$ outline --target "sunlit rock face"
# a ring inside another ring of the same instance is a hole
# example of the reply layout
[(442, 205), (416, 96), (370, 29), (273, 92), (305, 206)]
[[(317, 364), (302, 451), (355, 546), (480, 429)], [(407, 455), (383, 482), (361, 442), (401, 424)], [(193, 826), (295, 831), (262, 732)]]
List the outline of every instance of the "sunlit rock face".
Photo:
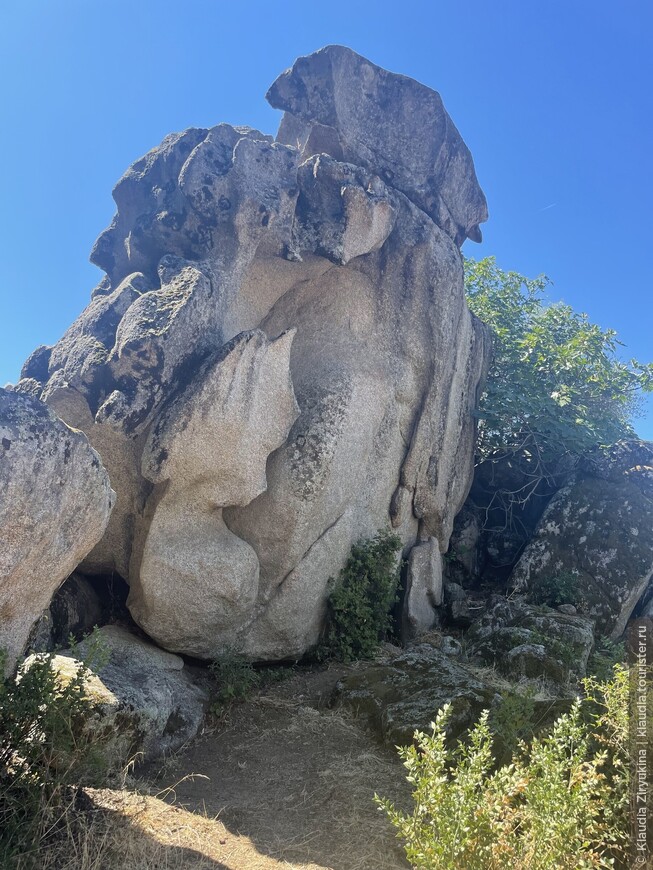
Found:
[(5, 655), (5, 671), (11, 672), (27, 644), (33, 625), (50, 603), (52, 597), (64, 580), (97, 543), (105, 531), (115, 498), (107, 474), (98, 455), (81, 432), (70, 429), (44, 404), (33, 397), (0, 388), (0, 649)]
[(406, 555), (415, 544), (428, 545), (429, 559), (412, 559), (410, 621), (421, 630), (433, 623), (439, 562), (471, 481), (474, 429), (472, 413), (488, 352), (488, 335), (464, 304), (461, 242), (478, 238), (487, 209), (468, 151), (436, 93), (410, 79), (380, 69), (348, 49), (332, 45), (298, 61), (272, 85), (267, 99), (285, 111), (277, 140), (246, 127), (219, 126), (171, 135), (129, 169), (113, 191), (118, 213), (95, 245), (91, 259), (107, 273), (86, 309), (53, 350), (42, 349), (29, 360), (19, 389), (37, 391), (69, 423), (82, 429), (103, 458), (118, 498), (106, 535), (83, 564), (87, 572), (117, 571), (130, 582), (129, 608), (139, 624), (166, 649), (209, 659), (228, 648), (261, 661), (297, 657), (317, 642), (324, 615), (328, 580), (343, 566), (353, 542), (391, 524), (403, 538)]

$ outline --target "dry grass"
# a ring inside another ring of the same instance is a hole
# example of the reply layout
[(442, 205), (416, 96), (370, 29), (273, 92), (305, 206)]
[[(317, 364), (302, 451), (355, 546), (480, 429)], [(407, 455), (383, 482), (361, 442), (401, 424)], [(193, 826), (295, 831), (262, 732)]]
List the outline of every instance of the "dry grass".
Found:
[[(105, 854), (112, 867), (133, 870), (150, 870), (162, 868), (166, 870), (207, 870), (221, 868), (226, 870), (288, 868), (288, 863), (275, 861), (259, 853), (249, 838), (232, 834), (219, 819), (182, 809), (156, 797), (136, 794), (125, 791), (100, 790), (93, 793), (93, 798), (111, 820), (112, 835)], [(317, 864), (294, 865), (303, 870), (317, 870)]]
[(183, 760), (209, 776), (209, 780), (184, 781), (175, 788), (176, 799), (185, 807), (218, 817), (231, 834), (247, 838), (261, 855), (262, 863), (237, 865), (243, 867), (317, 867), (335, 870), (396, 870), (407, 866), (387, 819), (374, 805), (374, 792), (389, 795), (400, 802), (408, 798), (401, 765), (393, 752), (376, 745), (358, 724), (339, 712), (314, 708), (288, 698), (286, 687), (281, 697), (275, 691), (235, 710), (227, 727), (197, 743)]
[(48, 848), (21, 860), (16, 870), (229, 870), (400, 870), (408, 867), (387, 818), (376, 807), (373, 800), (375, 791), (401, 804), (409, 801), (404, 771), (395, 753), (378, 745), (349, 717), (322, 706), (337, 679), (337, 673), (303, 674), (259, 694), (249, 702), (234, 707), (226, 718), (206, 731), (195, 743), (137, 782), (125, 776), (122, 788), (85, 789), (82, 801), (68, 807), (58, 821), (56, 835), (45, 839)]

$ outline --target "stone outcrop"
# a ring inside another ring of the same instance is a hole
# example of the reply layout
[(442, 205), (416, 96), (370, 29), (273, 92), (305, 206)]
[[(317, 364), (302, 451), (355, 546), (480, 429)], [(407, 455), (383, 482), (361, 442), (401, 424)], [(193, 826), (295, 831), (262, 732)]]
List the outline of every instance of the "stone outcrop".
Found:
[[(88, 673), (84, 681), (84, 689), (93, 709), (85, 724), (93, 740), (100, 742), (106, 759), (120, 768), (139, 753), (141, 760), (147, 760), (175, 751), (197, 734), (208, 700), (208, 692), (193, 680), (180, 657), (161, 650), (117, 626), (106, 626), (98, 630), (74, 650), (51, 656), (51, 666), (63, 683), (69, 682), (77, 673), (81, 665), (80, 657), (87, 662)], [(34, 655), (27, 658), (23, 667), (29, 668), (35, 659)]]
[(218, 359), (206, 366), (198, 379), (161, 414), (148, 437), (142, 457), (142, 474), (155, 485), (156, 508), (147, 526), (137, 575), (129, 601), (132, 614), (145, 630), (165, 647), (182, 648), (185, 653), (211, 659), (238, 643), (238, 634), (255, 618), (259, 589), (259, 561), (252, 546), (229, 530), (222, 516), (223, 507), (248, 504), (266, 489), (266, 462), (268, 455), (283, 444), (298, 413), (289, 373), (289, 358), (294, 332), (286, 332), (272, 343), (258, 330), (241, 334), (226, 346)]
[(594, 621), (578, 615), (563, 613), (547, 607), (533, 606), (519, 599), (499, 598), (489, 602), (487, 611), (475, 621), (465, 636), (467, 652), (471, 659), (496, 668), (505, 676), (513, 679), (542, 677), (557, 683), (565, 683), (573, 676), (577, 678), (585, 676), (588, 660), (594, 644)]
[(406, 650), (396, 655), (386, 654), (380, 661), (346, 677), (339, 683), (334, 703), (349, 708), (357, 715), (366, 719), (373, 731), (390, 745), (406, 745), (411, 744), (415, 730), (428, 731), (438, 712), (446, 703), (453, 707), (448, 729), (452, 737), (458, 737), (474, 724), (484, 709), (490, 709), (500, 701), (499, 686), (488, 681), (487, 674), (480, 673), (465, 663), (453, 659), (431, 643), (414, 643)]
[(44, 403), (30, 397), (0, 389), (0, 648), (7, 652), (6, 669), (11, 671), (24, 648), (34, 624), (48, 606), (55, 591), (103, 535), (115, 499), (108, 476), (97, 453), (92, 449), (85, 435), (66, 426)]
[(562, 614), (550, 608), (535, 607), (522, 600), (493, 596), (484, 614), (473, 621), (462, 642), (434, 630), (425, 633), (402, 649), (384, 644), (373, 662), (352, 668), (338, 682), (332, 700), (333, 705), (346, 708), (365, 720), (376, 735), (391, 745), (412, 743), (415, 730), (429, 732), (439, 710), (448, 703), (451, 707), (446, 736), (453, 747), (476, 722), (483, 710), (489, 710), (497, 756), (508, 762), (517, 746), (504, 745), (510, 731), (524, 725), (514, 711), (531, 709), (530, 727), (536, 731), (549, 725), (561, 714), (567, 711), (577, 695), (577, 677), (584, 676), (594, 639), (592, 621), (577, 615)]
[(384, 71), (344, 47), (331, 46), (300, 60), (273, 84), (268, 99), (285, 112), (277, 139), (246, 127), (219, 126), (171, 135), (128, 170), (115, 189), (116, 217), (94, 246), (92, 260), (106, 272), (87, 308), (53, 349), (41, 348), (27, 362), (17, 390), (42, 396), (68, 423), (85, 431), (108, 469), (118, 500), (105, 536), (83, 563), (85, 573), (117, 572), (131, 584), (128, 604), (138, 624), (167, 649), (209, 659), (228, 649), (261, 661), (297, 657), (317, 642), (324, 616), (328, 581), (343, 565), (353, 543), (391, 524), (402, 537), (407, 557), (416, 543), (407, 616), (415, 631), (430, 627), (441, 596), (440, 559), (471, 481), (474, 433), (473, 411), (488, 352), (488, 334), (464, 304), (461, 242), (477, 238), (487, 210), (468, 151), (436, 93), (410, 79)]
[(459, 243), (466, 238), (481, 241), (479, 224), (487, 219), (487, 205), (477, 182), (470, 153), (445, 110), (438, 94), (409, 78), (380, 69), (353, 52), (340, 46), (329, 46), (308, 57), (298, 59), (294, 65), (277, 79), (268, 92), (267, 99), (274, 107), (285, 110), (279, 134), (279, 140), (300, 148), (303, 156), (326, 152), (339, 160), (364, 166), (403, 193)]
[(544, 513), (533, 538), (524, 551), (511, 576), (510, 583), (517, 589), (528, 589), (535, 594), (563, 575), (574, 591), (574, 604), (580, 612), (595, 618), (599, 632), (616, 639), (622, 634), (633, 611), (650, 586), (653, 575), (653, 447), (652, 442), (628, 441), (615, 445), (607, 454), (598, 451), (587, 458), (575, 478), (554, 496)]

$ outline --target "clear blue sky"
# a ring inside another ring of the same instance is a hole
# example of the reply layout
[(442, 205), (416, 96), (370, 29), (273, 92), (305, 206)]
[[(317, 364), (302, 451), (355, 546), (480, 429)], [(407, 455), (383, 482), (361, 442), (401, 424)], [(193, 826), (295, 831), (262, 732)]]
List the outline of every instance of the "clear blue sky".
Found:
[[(468, 256), (496, 255), (499, 265), (531, 275), (545, 272), (555, 281), (550, 294), (587, 313), (596, 323), (617, 329), (627, 355), (653, 360), (653, 313), (650, 246), (653, 194), (653, 3), (649, 0), (435, 0), (280, 2), (248, 0), (2, 0), (0, 11), (0, 85), (2, 193), (0, 216), (0, 383), (16, 379), (23, 360), (36, 345), (55, 342), (86, 304), (101, 273), (87, 262), (92, 242), (113, 216), (111, 188), (128, 165), (172, 131), (226, 121), (275, 132), (280, 115), (264, 103), (266, 87), (298, 56), (335, 42), (348, 45), (376, 63), (411, 76), (438, 90), (473, 154), (490, 209), (482, 246), (465, 243)], [(653, 401), (646, 419), (637, 422), (640, 434), (653, 440)]]

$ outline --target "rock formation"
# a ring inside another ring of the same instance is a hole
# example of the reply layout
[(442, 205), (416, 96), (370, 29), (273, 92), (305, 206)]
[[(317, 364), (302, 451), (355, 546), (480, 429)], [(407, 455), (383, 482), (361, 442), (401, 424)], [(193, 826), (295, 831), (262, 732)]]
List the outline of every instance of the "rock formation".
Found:
[(92, 249), (92, 261), (106, 272), (86, 309), (53, 349), (39, 348), (26, 363), (18, 390), (41, 396), (64, 420), (85, 432), (108, 469), (118, 499), (106, 534), (82, 565), (86, 573), (118, 572), (131, 586), (128, 604), (136, 621), (166, 649), (209, 659), (228, 649), (261, 661), (297, 657), (317, 642), (324, 614), (328, 578), (337, 575), (355, 541), (391, 524), (401, 536), (412, 567), (407, 619), (416, 630), (428, 627), (441, 598), (441, 557), (471, 481), (474, 433), (473, 411), (488, 352), (488, 334), (465, 305), (460, 243), (478, 238), (487, 211), (469, 153), (436, 93), (412, 80), (382, 70), (348, 49), (331, 45), (297, 62), (270, 87), (268, 101), (285, 111), (277, 139), (246, 127), (219, 126), (173, 134), (129, 169), (113, 191), (118, 213)]
[[(74, 651), (66, 650), (51, 658), (51, 666), (61, 682), (66, 683), (78, 673), (83, 658), (87, 669), (84, 684), (85, 694), (93, 706), (93, 713), (85, 720), (92, 739), (102, 745), (104, 760), (121, 770), (138, 752), (144, 761), (175, 751), (197, 735), (208, 700), (208, 692), (193, 680), (182, 659), (140, 639), (119, 626), (105, 626), (80, 643)], [(25, 660), (23, 668), (29, 668), (38, 657), (34, 654)]]
[(499, 597), (489, 601), (486, 612), (472, 624), (465, 637), (468, 656), (472, 659), (493, 667), (506, 676), (518, 680), (522, 678), (544, 678), (556, 683), (567, 683), (572, 674), (578, 677), (585, 677), (588, 660), (594, 644), (594, 625), (592, 620), (576, 614), (567, 614), (542, 606), (533, 606), (517, 598), (510, 599)]
[(103, 535), (115, 499), (99, 456), (82, 433), (70, 429), (43, 403), (30, 397), (0, 389), (0, 649), (7, 653), (6, 670), (11, 671), (24, 648), (35, 622), (49, 605), (54, 592)]
[(595, 618), (599, 632), (617, 639), (621, 636), (632, 613), (650, 585), (653, 575), (653, 443), (633, 440), (618, 443), (607, 453), (598, 450), (584, 460), (581, 469), (569, 484), (558, 491), (547, 507), (532, 539), (527, 546), (510, 578), (513, 587), (535, 592), (565, 574), (574, 592), (574, 603), (581, 612)]
[(474, 723), (484, 709), (489, 709), (499, 700), (498, 687), (488, 681), (487, 676), (446, 654), (431, 643), (414, 642), (407, 649), (394, 654), (386, 649), (375, 663), (358, 672), (354, 671), (339, 682), (335, 701), (338, 706), (349, 707), (357, 715), (365, 718), (373, 731), (391, 746), (411, 744), (415, 730), (427, 731), (441, 707), (448, 703), (452, 706), (451, 732), (457, 738)]

